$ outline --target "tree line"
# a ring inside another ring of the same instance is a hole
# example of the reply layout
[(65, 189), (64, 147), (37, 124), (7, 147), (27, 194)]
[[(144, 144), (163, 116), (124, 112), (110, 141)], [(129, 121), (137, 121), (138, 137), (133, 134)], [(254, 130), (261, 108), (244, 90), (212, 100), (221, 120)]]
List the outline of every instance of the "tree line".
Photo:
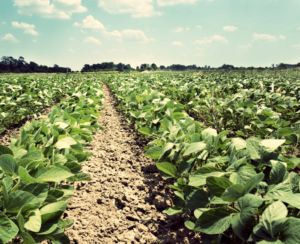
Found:
[(49, 67), (45, 65), (39, 65), (36, 63), (31, 61), (29, 63), (25, 61), (24, 57), (19, 56), (19, 59), (15, 59), (12, 57), (4, 56), (1, 58), (0, 67), (0, 73), (62, 73), (71, 72), (71, 68), (60, 67), (56, 64), (55, 63), (53, 67)]

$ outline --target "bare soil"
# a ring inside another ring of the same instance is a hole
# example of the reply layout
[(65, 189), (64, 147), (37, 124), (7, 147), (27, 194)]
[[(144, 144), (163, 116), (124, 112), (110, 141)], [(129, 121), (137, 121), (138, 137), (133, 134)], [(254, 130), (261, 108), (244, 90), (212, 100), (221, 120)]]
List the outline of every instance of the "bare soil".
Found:
[(117, 103), (108, 87), (104, 84), (104, 93), (106, 97), (104, 102), (105, 108), (98, 123), (104, 127), (104, 131), (100, 131), (95, 135), (91, 144), (87, 146), (86, 151), (93, 152), (93, 156), (83, 164), (82, 171), (90, 175), (90, 181), (73, 184), (75, 189), (73, 196), (69, 201), (67, 210), (63, 217), (74, 219), (74, 225), (66, 231), (72, 243), (117, 243), (121, 244), (142, 243), (184, 243), (189, 244), (200, 243), (200, 236), (195, 236), (194, 232), (187, 229), (184, 225), (185, 218), (177, 216), (168, 216), (161, 212), (172, 205), (171, 198), (173, 196), (171, 191), (166, 185), (172, 182), (163, 180), (159, 174), (153, 160), (146, 157), (143, 147), (146, 142), (134, 130), (134, 126), (130, 125), (117, 109)]

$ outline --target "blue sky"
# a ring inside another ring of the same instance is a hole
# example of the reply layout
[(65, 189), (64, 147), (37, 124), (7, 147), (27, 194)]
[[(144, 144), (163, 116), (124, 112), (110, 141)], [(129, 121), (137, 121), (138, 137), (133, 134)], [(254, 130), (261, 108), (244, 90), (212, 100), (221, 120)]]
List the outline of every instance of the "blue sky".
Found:
[(300, 0), (1, 0), (0, 5), (0, 56), (12, 56), (16, 58), (23, 56), (27, 62), (31, 61), (50, 66), (57, 64), (63, 67), (69, 67), (75, 70), (79, 70), (86, 64), (109, 62), (130, 64), (134, 67), (143, 63), (155, 63), (159, 65), (184, 64), (195, 64), (199, 66), (209, 65), (213, 67), (218, 67), (225, 63), (237, 66), (270, 66), (274, 63), (300, 63)]

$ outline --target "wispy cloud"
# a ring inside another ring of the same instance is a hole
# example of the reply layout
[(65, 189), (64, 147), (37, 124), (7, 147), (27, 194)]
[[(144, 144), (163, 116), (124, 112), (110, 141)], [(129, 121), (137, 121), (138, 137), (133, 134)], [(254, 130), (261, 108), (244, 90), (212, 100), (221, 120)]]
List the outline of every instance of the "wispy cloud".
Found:
[(252, 47), (252, 45), (250, 44), (246, 44), (248, 45), (240, 45), (239, 48), (242, 49), (247, 49)]
[(215, 35), (210, 38), (205, 37), (205, 38), (201, 40), (197, 40), (192, 42), (194, 44), (214, 44), (212, 43), (221, 44), (227, 44), (228, 42), (228, 40), (226, 38), (219, 35)]
[(76, 51), (75, 51), (70, 48), (67, 50), (72, 53), (76, 53)]
[(81, 0), (52, 0), (51, 2), (48, 0), (13, 0), (14, 6), (18, 7), (18, 13), (31, 16), (33, 15), (37, 15), (41, 16), (45, 18), (70, 19), (73, 13), (77, 13), (86, 12), (88, 9), (81, 5)]
[(70, 37), (69, 40), (74, 40), (74, 38), (72, 37)]
[(202, 26), (198, 25), (197, 24), (196, 28), (202, 29)]
[(253, 41), (252, 39), (253, 43), (255, 41), (265, 41), (272, 42), (277, 40), (278, 39), (274, 36), (267, 34), (260, 34), (254, 33), (252, 37), (253, 37)]
[(300, 51), (300, 43), (298, 44), (292, 45), (292, 48), (299, 49)]
[(3, 21), (2, 24), (4, 25), (8, 24), (7, 23)]
[(29, 24), (22, 22), (20, 23), (16, 22), (12, 22), (12, 26), (15, 28), (18, 28), (26, 30), (23, 32), (26, 34), (34, 35), (38, 35), (38, 33), (33, 29), (35, 29), (35, 25), (31, 24)]
[(170, 32), (180, 32), (184, 31), (184, 29), (180, 27), (179, 27), (175, 29), (170, 30), (172, 31)]
[(280, 34), (279, 39), (284, 40), (286, 40), (286, 37), (282, 35), (281, 36)]
[(31, 40), (36, 43), (38, 41), (34, 39), (35, 40)]
[(91, 36), (89, 37), (87, 37), (84, 41), (84, 43), (90, 43), (94, 44), (101, 45), (101, 42), (97, 39)]
[(237, 30), (238, 28), (239, 27), (231, 26), (225, 26), (224, 25), (223, 30), (227, 31), (231, 31), (232, 32)]
[[(193, 4), (197, 2), (198, 1), (200, 0), (157, 0), (158, 5), (161, 6), (170, 6), (180, 4)], [(211, 2), (214, 0), (207, 0)]]
[(186, 46), (180, 41), (174, 41), (173, 40), (172, 45), (179, 46)]
[(11, 34), (9, 33), (7, 34), (3, 37), (0, 39), (3, 41), (8, 41), (14, 43), (18, 43), (19, 41)]

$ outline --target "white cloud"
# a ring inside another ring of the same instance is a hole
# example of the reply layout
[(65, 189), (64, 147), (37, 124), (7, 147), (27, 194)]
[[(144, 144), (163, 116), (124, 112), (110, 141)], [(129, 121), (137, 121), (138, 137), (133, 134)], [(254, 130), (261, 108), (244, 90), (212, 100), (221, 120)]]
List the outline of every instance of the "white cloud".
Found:
[(185, 57), (188, 56), (184, 53), (183, 53), (179, 56), (183, 56)]
[(179, 27), (175, 29), (170, 30), (172, 31), (170, 32), (182, 32), (184, 29), (180, 27)]
[(239, 28), (238, 27), (232, 26), (225, 26), (224, 25), (223, 30), (228, 31), (235, 31)]
[(215, 35), (210, 38), (205, 37), (205, 38), (201, 40), (197, 40), (191, 43), (196, 44), (213, 44), (211, 43), (227, 44), (228, 42), (228, 40), (226, 38), (219, 35)]
[(184, 46), (184, 44), (180, 41), (174, 41), (173, 40), (172, 45), (179, 46)]
[(91, 36), (89, 37), (87, 37), (84, 41), (84, 43), (91, 43), (99, 45), (101, 45), (101, 42), (97, 39)]
[(72, 53), (76, 53), (76, 51), (75, 51), (70, 48), (67, 50)]
[(70, 18), (73, 13), (77, 13), (86, 12), (87, 10), (86, 8), (81, 5), (81, 0), (52, 0), (50, 3), (50, 0), (13, 0), (14, 6), (18, 7), (18, 12), (19, 14), (30, 15), (30, 16), (35, 15), (39, 15), (45, 18), (71, 19)]
[(30, 24), (29, 24), (22, 22), (20, 23), (16, 22), (12, 22), (12, 26), (15, 28), (20, 28), (25, 30), (24, 33), (27, 34), (34, 35), (38, 35), (38, 33), (34, 30), (35, 26), (36, 25)]
[(31, 40), (36, 43), (38, 41), (36, 40)]
[(93, 51), (93, 53), (98, 54), (104, 54), (100, 51), (97, 50)]
[(201, 29), (203, 28), (199, 25), (198, 25), (195, 27)]
[[(157, 0), (158, 5), (161, 6), (168, 6), (180, 4), (193, 4), (197, 2), (198, 1), (200, 0)], [(207, 0), (210, 1), (214, 1), (212, 0)]]
[(81, 29), (81, 33), (84, 33), (85, 35), (86, 32), (82, 30)]
[(240, 45), (239, 48), (242, 49), (247, 49), (252, 47), (252, 45), (250, 44), (246, 44), (248, 45)]
[(7, 34), (3, 37), (2, 38), (1, 40), (4, 41), (8, 41), (14, 43), (20, 42), (11, 34), (9, 33)]
[(298, 49), (300, 50), (300, 42), (299, 44), (293, 45), (292, 46), (293, 48)]
[(139, 30), (134, 30), (126, 29), (128, 30), (124, 30), (121, 32), (123, 37), (125, 38), (132, 39), (140, 40), (145, 43), (152, 41), (154, 41), (154, 39), (152, 38), (147, 38), (143, 31)]
[(2, 22), (3, 26), (4, 25), (8, 24), (6, 22)]
[(284, 40), (286, 40), (286, 37), (282, 35), (281, 36), (280, 34), (279, 39)]
[(199, 53), (201, 52), (197, 53), (193, 56), (195, 56), (199, 57), (204, 56), (203, 53)]
[(154, 9), (153, 0), (98, 0), (98, 6), (102, 8), (106, 11), (111, 14), (131, 14), (132, 17), (137, 18), (141, 17), (160, 16), (164, 13), (157, 11)]
[[(155, 40), (152, 38), (147, 38), (143, 31), (139, 30), (132, 30), (128, 29), (121, 32), (120, 33), (117, 29), (111, 32), (107, 31), (105, 27), (101, 22), (97, 20), (91, 15), (89, 15), (83, 20), (81, 24), (76, 22), (75, 21), (74, 26), (79, 26), (82, 28), (88, 29), (99, 30), (104, 37), (116, 39), (116, 40), (121, 41), (123, 38), (140, 40), (143, 42), (147, 42)], [(86, 33), (82, 31), (81, 29), (82, 33)]]
[(191, 28), (187, 27), (186, 30), (187, 31)]
[(74, 40), (74, 38), (70, 37), (69, 40)]
[(260, 34), (254, 33), (253, 36), (253, 42), (256, 41), (268, 41), (273, 42), (271, 41), (275, 41), (278, 39), (274, 36), (273, 36), (266, 34)]
[(300, 30), (300, 26), (296, 29)]

